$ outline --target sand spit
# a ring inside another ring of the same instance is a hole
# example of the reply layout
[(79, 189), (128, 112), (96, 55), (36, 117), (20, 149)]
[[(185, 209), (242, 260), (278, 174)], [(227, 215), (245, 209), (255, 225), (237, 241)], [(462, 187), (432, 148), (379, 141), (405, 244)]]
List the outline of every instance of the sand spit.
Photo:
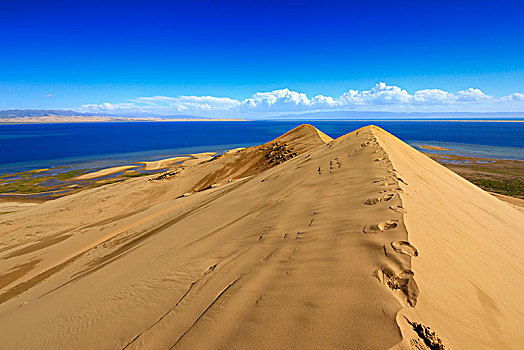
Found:
[(183, 161), (192, 158), (188, 156), (178, 156), (180, 157), (175, 157), (158, 160), (159, 161), (142, 162), (140, 163), (144, 164), (144, 170), (157, 170), (161, 169), (166, 168), (174, 164), (179, 163)]
[(107, 168), (81, 175), (75, 178), (75, 180), (88, 180), (101, 178), (110, 175), (122, 172), (129, 170), (141, 168), (140, 170), (151, 171), (181, 166), (191, 166), (211, 159), (217, 153), (211, 152), (191, 154), (187, 156), (180, 156), (162, 159), (154, 161), (148, 161), (136, 162), (144, 166), (136, 165), (127, 165)]
[(85, 174), (76, 177), (76, 180), (86, 180), (98, 178), (125, 171), (127, 170), (134, 169), (140, 167), (135, 165), (136, 166), (122, 166), (114, 167), (103, 169), (98, 171)]
[(431, 150), (435, 150), (448, 151), (452, 151), (452, 149), (440, 147), (438, 146), (423, 145), (419, 145), (418, 147)]
[(153, 176), (94, 188), (0, 217), (0, 326), (3, 332), (2, 348), (144, 349), (284, 348), (405, 349), (519, 349), (524, 340), (519, 328), (523, 318), (522, 293), (524, 289), (522, 213), (474, 186), (376, 126), (366, 127), (334, 140), (305, 124), (266, 144), (220, 155), (179, 169), (171, 175), (151, 182)]

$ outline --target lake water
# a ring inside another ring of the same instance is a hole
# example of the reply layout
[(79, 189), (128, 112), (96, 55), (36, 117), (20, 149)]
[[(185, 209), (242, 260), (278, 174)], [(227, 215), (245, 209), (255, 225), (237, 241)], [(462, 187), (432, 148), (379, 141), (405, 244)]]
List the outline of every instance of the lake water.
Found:
[[(299, 121), (253, 121), (249, 122), (148, 122), (114, 123), (0, 125), (0, 173), (11, 172), (65, 165), (81, 168), (99, 168), (127, 164), (137, 161), (141, 161), (165, 158), (176, 155), (208, 151), (221, 152), (231, 148), (252, 146), (270, 141), (303, 122)], [(381, 127), (413, 146), (422, 145), (431, 145), (454, 149), (453, 154), (488, 158), (524, 160), (524, 123), (514, 122), (462, 122), (440, 121), (307, 121), (333, 138), (338, 137), (366, 125), (373, 124)]]

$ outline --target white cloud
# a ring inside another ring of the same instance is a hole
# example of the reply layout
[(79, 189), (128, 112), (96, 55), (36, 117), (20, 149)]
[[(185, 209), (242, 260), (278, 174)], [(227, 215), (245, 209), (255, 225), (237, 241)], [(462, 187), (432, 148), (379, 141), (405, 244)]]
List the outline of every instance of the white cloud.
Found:
[(230, 110), (238, 106), (240, 102), (236, 100), (228, 98), (220, 98), (209, 96), (182, 96), (178, 97), (158, 96), (142, 97), (132, 99), (125, 103), (108, 103), (83, 105), (81, 108), (82, 111), (93, 113), (102, 112), (120, 114), (136, 114), (144, 113), (164, 115), (190, 112), (195, 113), (201, 111), (221, 111)]
[(356, 92), (352, 91), (352, 96), (358, 100), (359, 98), (362, 104), (386, 105), (405, 104), (410, 103), (411, 95), (404, 90), (396, 86), (389, 86), (384, 83), (380, 83), (368, 91)]
[(125, 113), (132, 110), (135, 110), (136, 108), (135, 104), (131, 103), (120, 103), (116, 104), (108, 103), (103, 103), (101, 104), (88, 104), (81, 106), (80, 110), (83, 112), (94, 113), (121, 113), (119, 112)]
[(173, 103), (172, 107), (178, 110), (216, 110), (214, 109), (223, 110), (228, 110), (233, 109), (239, 106), (240, 102), (236, 100), (228, 98), (223, 98), (208, 96), (181, 96), (176, 99)]
[(289, 90), (290, 89), (282, 89), (269, 92), (260, 92), (256, 93), (250, 98), (244, 100), (241, 104), (242, 108), (262, 110), (272, 109), (287, 110), (299, 109), (301, 107), (310, 106), (311, 102), (305, 94)]
[(516, 93), (498, 98), (486, 95), (480, 89), (470, 88), (454, 93), (436, 89), (429, 89), (419, 90), (411, 94), (397, 86), (391, 86), (384, 83), (379, 83), (369, 90), (360, 91), (356, 90), (349, 90), (338, 97), (319, 95), (309, 98), (306, 94), (287, 89), (283, 89), (266, 92), (258, 92), (246, 99), (240, 100), (224, 97), (202, 96), (180, 96), (176, 97), (162, 96), (140, 97), (121, 103), (108, 103), (84, 105), (80, 109), (85, 112), (102, 113), (136, 114), (145, 113), (164, 115), (183, 114), (213, 116), (239, 116), (246, 115), (269, 116), (293, 112), (334, 111), (338, 110), (345, 111), (431, 111), (435, 112), (454, 111), (524, 111), (524, 94)]
[(45, 94), (40, 97), (44, 98), (51, 98), (53, 95), (50, 93), (46, 94)]
[(421, 90), (415, 92), (412, 98), (414, 104), (428, 105), (439, 104), (448, 104), (452, 103), (456, 101), (456, 96), (448, 92), (442, 90), (436, 89), (427, 89)]
[(473, 88), (469, 88), (465, 90), (457, 92), (457, 99), (458, 101), (467, 102), (473, 102), (486, 100), (491, 98), (491, 96), (485, 95), (481, 90)]
[(520, 93), (513, 93), (513, 94), (506, 96), (502, 97), (501, 100), (506, 101), (524, 101), (524, 94)]

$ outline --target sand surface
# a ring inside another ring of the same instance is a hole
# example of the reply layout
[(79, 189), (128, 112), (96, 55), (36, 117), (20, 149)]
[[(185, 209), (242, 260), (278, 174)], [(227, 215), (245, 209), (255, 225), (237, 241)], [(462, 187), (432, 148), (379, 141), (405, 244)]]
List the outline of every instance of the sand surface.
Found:
[(3, 334), (0, 347), (8, 349), (171, 349), (390, 349), (429, 349), (428, 343), (441, 341), (445, 349), (520, 349), (524, 339), (520, 326), (524, 318), (523, 213), (481, 190), (378, 127), (366, 127), (334, 140), (305, 124), (268, 143), (226, 154), (179, 169), (168, 176), (137, 178), (84, 191), (0, 217), (0, 328)]
[(175, 164), (191, 158), (192, 157), (186, 156), (177, 156), (179, 157), (175, 157), (158, 160), (157, 161), (141, 162), (141, 163), (145, 165), (143, 170), (157, 170), (161, 169), (166, 168)]
[(523, 212), (524, 212), (524, 199), (517, 198), (500, 194), (491, 192), (489, 192), (490, 194), (503, 201), (506, 202), (515, 208)]
[(136, 166), (122, 166), (114, 167), (103, 169), (98, 171), (85, 174), (76, 177), (77, 180), (86, 180), (98, 178), (117, 173), (132, 169), (138, 168), (139, 166), (134, 165)]

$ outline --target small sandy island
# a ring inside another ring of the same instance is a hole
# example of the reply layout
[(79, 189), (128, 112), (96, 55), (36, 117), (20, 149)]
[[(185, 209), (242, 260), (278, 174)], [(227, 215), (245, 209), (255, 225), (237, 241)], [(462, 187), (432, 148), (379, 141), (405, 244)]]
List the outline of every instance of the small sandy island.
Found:
[(452, 149), (445, 148), (436, 146), (422, 145), (418, 145), (418, 147), (431, 150), (449, 151), (452, 151)]

